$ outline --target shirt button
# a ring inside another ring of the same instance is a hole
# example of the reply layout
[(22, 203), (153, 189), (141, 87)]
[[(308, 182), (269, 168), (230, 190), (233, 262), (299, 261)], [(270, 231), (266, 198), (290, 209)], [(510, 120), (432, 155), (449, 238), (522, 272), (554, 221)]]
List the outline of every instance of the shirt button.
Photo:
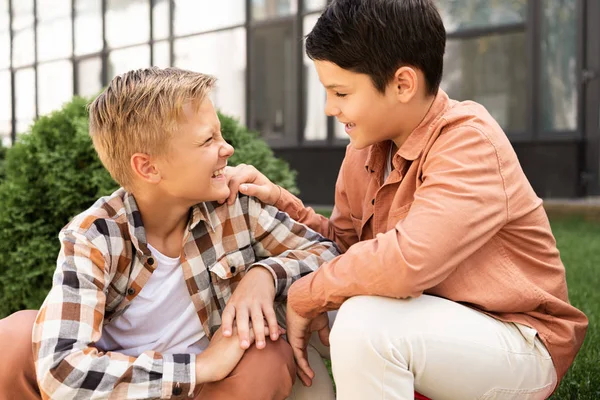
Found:
[(173, 395), (177, 396), (181, 395), (182, 391), (182, 388), (180, 386), (176, 386), (173, 390), (173, 392), (172, 390)]
[(236, 269), (236, 267), (234, 266), (230, 266), (230, 271), (232, 274), (235, 273)]
[(147, 262), (149, 265), (153, 265), (154, 264), (154, 260), (151, 256), (150, 258), (148, 258)]
[(375, 203), (375, 199), (372, 199), (371, 204), (374, 205)]
[(137, 292), (136, 291), (134, 288), (130, 287), (127, 291), (128, 295), (133, 295)]

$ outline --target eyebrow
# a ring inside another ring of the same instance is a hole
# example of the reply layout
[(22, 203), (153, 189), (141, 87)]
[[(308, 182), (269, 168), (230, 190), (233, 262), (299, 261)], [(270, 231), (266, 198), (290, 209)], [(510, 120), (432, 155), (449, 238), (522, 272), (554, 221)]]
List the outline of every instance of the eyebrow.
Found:
[(345, 87), (344, 85), (336, 84), (331, 84), (324, 87), (327, 89), (334, 89), (338, 88)]

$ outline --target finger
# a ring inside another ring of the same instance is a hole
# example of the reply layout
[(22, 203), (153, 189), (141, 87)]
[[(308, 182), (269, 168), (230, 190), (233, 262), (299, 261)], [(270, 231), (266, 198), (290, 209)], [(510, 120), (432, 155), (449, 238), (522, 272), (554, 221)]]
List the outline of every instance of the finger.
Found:
[(266, 344), (265, 339), (265, 324), (263, 314), (259, 304), (252, 309), (251, 317), (252, 319), (252, 327), (254, 332), (256, 344), (256, 348), (260, 349), (264, 348)]
[(286, 334), (286, 329), (282, 328), (284, 327), (278, 326), (278, 330), (279, 336), (282, 335)]
[(241, 349), (248, 349), (250, 345), (249, 328), (249, 318), (248, 311), (245, 307), (241, 307), (235, 311), (237, 311), (236, 316), (236, 324), (238, 331), (238, 336)]
[(269, 328), (270, 336), (271, 340), (276, 341), (279, 336), (279, 327), (274, 309), (273, 308), (272, 304), (268, 304), (263, 306), (262, 311)]
[(310, 387), (312, 384), (312, 379), (301, 370), (299, 369), (297, 369), (297, 375), (300, 379), (303, 385), (307, 387)]
[(228, 183), (230, 190), (230, 194), (227, 201), (230, 205), (234, 203), (239, 191), (240, 184), (247, 182), (252, 182), (255, 178), (252, 177), (252, 171), (246, 164), (241, 164), (236, 167), (236, 170), (231, 172), (232, 174), (230, 179)]
[(329, 335), (330, 337), (330, 329), (328, 325), (318, 331), (318, 333), (320, 340), (322, 344), (328, 347), (330, 346)]
[(314, 377), (314, 372), (311, 368), (308, 361), (306, 349), (293, 348), (294, 356), (299, 370), (305, 374), (312, 380)]
[(230, 303), (225, 306), (222, 316), (222, 323), (221, 330), (224, 337), (231, 337), (233, 333), (233, 322), (235, 318), (235, 307)]

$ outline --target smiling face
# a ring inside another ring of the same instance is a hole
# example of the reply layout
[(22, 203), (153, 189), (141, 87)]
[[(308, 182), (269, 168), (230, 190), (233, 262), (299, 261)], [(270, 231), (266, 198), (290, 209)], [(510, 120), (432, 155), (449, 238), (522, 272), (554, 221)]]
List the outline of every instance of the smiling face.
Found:
[(157, 167), (160, 172), (160, 180), (159, 187), (165, 195), (192, 205), (200, 202), (224, 200), (229, 196), (230, 192), (223, 170), (227, 164), (227, 160), (233, 153), (235, 149), (222, 138), (220, 122), (210, 99), (206, 97), (197, 109), (188, 104), (184, 108), (185, 119), (179, 123), (177, 131), (170, 140), (168, 154), (156, 161)]
[(403, 133), (403, 125), (401, 116), (404, 111), (403, 105), (399, 100), (393, 84), (388, 85), (384, 93), (379, 92), (373, 84), (371, 78), (367, 75), (346, 70), (331, 62), (318, 60), (314, 62), (320, 80), (327, 92), (327, 100), (325, 110), (327, 115), (336, 117), (344, 126), (354, 148), (361, 149), (382, 141), (398, 139)]

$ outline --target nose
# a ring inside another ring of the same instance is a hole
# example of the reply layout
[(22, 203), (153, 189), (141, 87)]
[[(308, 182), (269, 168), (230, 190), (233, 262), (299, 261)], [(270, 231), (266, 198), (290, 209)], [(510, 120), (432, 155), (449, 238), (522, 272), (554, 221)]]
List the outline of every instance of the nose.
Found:
[(325, 109), (325, 115), (334, 117), (340, 114), (340, 110), (339, 108), (331, 98), (332, 97), (328, 95), (326, 100)]
[(223, 140), (223, 144), (220, 149), (219, 152), (219, 156), (222, 158), (227, 158), (231, 157), (234, 153), (234, 148), (230, 144)]

